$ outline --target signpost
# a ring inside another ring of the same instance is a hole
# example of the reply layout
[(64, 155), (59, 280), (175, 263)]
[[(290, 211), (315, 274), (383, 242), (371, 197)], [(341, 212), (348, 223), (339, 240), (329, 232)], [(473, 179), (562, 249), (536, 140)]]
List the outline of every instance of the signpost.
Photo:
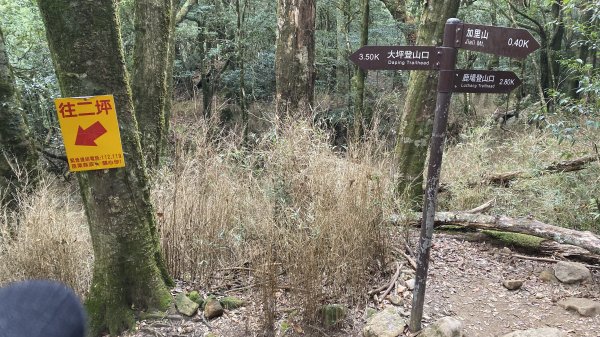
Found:
[(508, 93), (520, 85), (522, 81), (511, 71), (455, 70), (458, 48), (517, 58), (523, 58), (539, 48), (539, 44), (528, 31), (522, 29), (466, 24), (455, 18), (446, 21), (442, 47), (426, 46), (363, 46), (349, 58), (363, 70), (439, 70), (436, 107), (430, 149), (427, 179), (417, 260), (417, 267), (409, 327), (412, 332), (420, 331), (422, 318), (430, 250), (432, 243), (436, 204), (450, 101), (453, 92), (485, 93)]
[(124, 167), (125, 165), (113, 95), (88, 97), (64, 98), (55, 99), (55, 104), (62, 133), (70, 171), (74, 172)]

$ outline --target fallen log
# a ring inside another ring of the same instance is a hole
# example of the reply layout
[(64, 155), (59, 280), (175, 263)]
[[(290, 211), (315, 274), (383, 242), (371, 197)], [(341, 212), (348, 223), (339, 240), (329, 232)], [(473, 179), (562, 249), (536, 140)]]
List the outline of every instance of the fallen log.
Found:
[[(438, 226), (451, 225), (474, 229), (493, 230), (518, 233), (531, 235), (554, 241), (561, 244), (566, 244), (576, 246), (584, 249), (595, 255), (600, 255), (600, 237), (588, 231), (580, 231), (556, 226), (544, 223), (531, 218), (513, 218), (505, 216), (495, 216), (480, 214), (474, 214), (463, 212), (436, 212), (433, 226)], [(414, 214), (407, 222), (413, 225), (420, 226), (421, 222), (421, 214)], [(401, 222), (400, 217), (392, 217), (391, 222)]]
[(574, 259), (584, 261), (590, 263), (596, 264), (600, 264), (600, 255), (596, 255), (592, 253), (588, 250), (584, 248), (575, 246), (574, 245), (564, 244), (549, 240), (545, 240), (540, 243), (539, 248), (539, 252), (544, 255), (555, 256), (567, 259)]
[(554, 163), (538, 171), (534, 172), (521, 170), (502, 173), (492, 174), (485, 177), (483, 183), (487, 183), (500, 186), (508, 187), (511, 181), (520, 178), (531, 178), (543, 175), (544, 174), (570, 172), (584, 169), (586, 164), (599, 160), (598, 155), (591, 155), (573, 160)]

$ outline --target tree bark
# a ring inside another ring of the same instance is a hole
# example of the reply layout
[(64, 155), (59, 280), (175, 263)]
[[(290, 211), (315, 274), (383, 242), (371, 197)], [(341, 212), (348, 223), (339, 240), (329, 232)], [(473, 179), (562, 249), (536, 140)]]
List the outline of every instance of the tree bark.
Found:
[[(355, 66), (355, 75), (353, 79), (354, 107), (353, 140), (356, 142), (360, 141), (363, 131), (363, 126), (369, 124), (370, 119), (367, 115), (364, 103), (365, 91), (365, 80), (367, 76), (367, 71)], [(369, 14), (369, 0), (361, 0), (361, 20), (360, 43), (361, 47), (368, 44)]]
[(409, 15), (409, 12), (407, 11), (406, 0), (381, 0), (384, 5), (388, 10), (394, 19), (398, 22), (402, 24), (401, 29), (403, 33), (407, 45), (415, 45), (417, 34), (415, 19), (413, 16)]
[(166, 309), (172, 299), (165, 283), (170, 281), (159, 250), (154, 210), (150, 201), (148, 178), (145, 169), (127, 77), (114, 1), (110, 0), (87, 1), (65, 0), (37, 0), (45, 24), (49, 45), (61, 91), (64, 97), (110, 94), (114, 95), (126, 164), (126, 168), (94, 171), (77, 174), (91, 235), (95, 259), (93, 277), (90, 293), (86, 304), (90, 320), (91, 336), (97, 336), (104, 332), (115, 335), (134, 325), (134, 310)]
[(168, 90), (168, 74), (168, 65), (170, 49), (172, 9), (172, 0), (136, 0), (135, 5), (135, 42), (133, 56), (132, 80), (131, 84), (137, 121), (140, 132), (142, 148), (146, 162), (148, 168), (155, 168), (159, 164), (166, 138), (165, 129), (165, 109), (166, 103), (170, 98)]
[[(435, 109), (435, 95), (437, 80), (437, 71), (412, 71), (410, 77), (406, 98), (398, 134), (395, 151), (399, 175), (396, 188), (396, 193), (406, 197), (412, 208), (422, 200), (423, 190), (423, 172), (433, 124), (433, 117)], [(417, 41), (417, 45), (440, 45), (446, 20), (457, 15), (460, 0), (445, 0), (443, 1), (431, 1), (424, 5), (424, 12), (422, 16)]]
[[(505, 216), (497, 216), (478, 214), (474, 214), (463, 212), (437, 212), (435, 215), (435, 226), (451, 225), (474, 229), (495, 230), (525, 234), (531, 235), (554, 241), (560, 244), (566, 244), (576, 246), (584, 249), (593, 254), (600, 255), (600, 237), (588, 231), (579, 231), (543, 223), (534, 219), (526, 218), (513, 218)], [(415, 226), (421, 226), (420, 214), (416, 214), (408, 221)]]
[(6, 50), (5, 42), (2, 30), (0, 28), (0, 205), (12, 205), (17, 193), (24, 188), (24, 184), (33, 183), (37, 180), (38, 170), (37, 171), (38, 156), (29, 134), (18, 98), (14, 78)]
[(350, 0), (339, 0), (338, 5), (336, 18), (337, 40), (337, 54), (336, 77), (336, 88), (339, 93), (346, 94), (350, 87), (351, 71), (349, 64), (348, 57), (350, 54), (349, 29), (351, 21), (350, 7)]
[(277, 0), (277, 25), (278, 29), (275, 60), (276, 84), (276, 109), (278, 117), (308, 115), (314, 102), (315, 68), (315, 27), (316, 7), (315, 0)]

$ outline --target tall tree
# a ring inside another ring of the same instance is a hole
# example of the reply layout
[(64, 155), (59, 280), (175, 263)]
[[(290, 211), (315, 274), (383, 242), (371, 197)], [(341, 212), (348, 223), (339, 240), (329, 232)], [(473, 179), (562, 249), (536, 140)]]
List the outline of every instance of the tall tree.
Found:
[(134, 310), (165, 309), (172, 299), (165, 283), (170, 281), (160, 254), (153, 207), (150, 201), (148, 178), (143, 163), (143, 158), (126, 71), (114, 0), (83, 1), (69, 0), (38, 0), (62, 95), (66, 97), (105, 94), (114, 95), (126, 164), (126, 168), (92, 171), (77, 174), (80, 190), (85, 208), (91, 235), (95, 258), (92, 284), (86, 305), (90, 319), (91, 333), (94, 337), (106, 331), (114, 335), (134, 325)]
[(337, 41), (336, 87), (338, 92), (343, 93), (347, 92), (350, 86), (351, 70), (348, 59), (351, 51), (349, 34), (350, 32), (350, 25), (352, 20), (350, 0), (338, 0), (336, 19)]
[[(413, 207), (422, 200), (423, 188), (423, 171), (433, 124), (433, 118), (435, 107), (437, 76), (436, 72), (430, 71), (413, 71), (410, 76), (407, 93), (396, 144), (395, 153), (398, 164), (399, 176), (396, 188), (397, 193), (406, 197)], [(428, 1), (424, 5), (417, 37), (417, 45), (441, 45), (444, 27), (447, 19), (456, 16), (459, 8), (460, 0), (441, 0), (439, 1)]]
[(277, 0), (277, 13), (278, 21), (277, 26), (278, 32), (276, 46), (275, 66), (276, 76), (276, 107), (278, 116), (295, 115), (309, 112), (314, 102), (315, 70), (315, 30), (316, 8), (315, 0)]
[[(369, 115), (368, 117), (366, 111), (364, 104), (365, 88), (365, 80), (367, 76), (367, 71), (357, 67), (353, 81), (354, 105), (354, 116), (353, 135), (354, 141), (359, 141), (363, 131), (363, 125), (368, 124), (370, 121)], [(361, 0), (361, 20), (360, 45), (364, 46), (368, 44), (369, 24), (369, 17), (370, 13), (369, 0)]]
[(20, 190), (28, 177), (35, 181), (37, 174), (37, 153), (29, 135), (18, 99), (13, 75), (6, 50), (6, 46), (3, 33), (0, 27), (0, 204), (11, 204), (16, 192)]
[[(142, 147), (148, 167), (152, 168), (158, 165), (162, 153), (165, 140), (166, 125), (165, 116), (167, 101), (171, 99), (169, 89), (169, 79), (172, 75), (172, 69), (169, 65), (172, 40), (171, 36), (174, 26), (171, 21), (173, 17), (173, 0), (135, 0), (135, 31), (134, 60), (132, 72), (132, 89), (137, 122), (140, 130)], [(155, 43), (160, 40), (163, 43)]]

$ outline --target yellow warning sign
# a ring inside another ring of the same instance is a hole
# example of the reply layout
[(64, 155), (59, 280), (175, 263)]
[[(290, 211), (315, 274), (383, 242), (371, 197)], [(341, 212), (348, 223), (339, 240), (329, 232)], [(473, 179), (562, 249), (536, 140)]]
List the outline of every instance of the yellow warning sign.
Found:
[(114, 99), (112, 95), (65, 98), (55, 99), (55, 104), (66, 150), (70, 171), (84, 171), (124, 167), (125, 165)]

